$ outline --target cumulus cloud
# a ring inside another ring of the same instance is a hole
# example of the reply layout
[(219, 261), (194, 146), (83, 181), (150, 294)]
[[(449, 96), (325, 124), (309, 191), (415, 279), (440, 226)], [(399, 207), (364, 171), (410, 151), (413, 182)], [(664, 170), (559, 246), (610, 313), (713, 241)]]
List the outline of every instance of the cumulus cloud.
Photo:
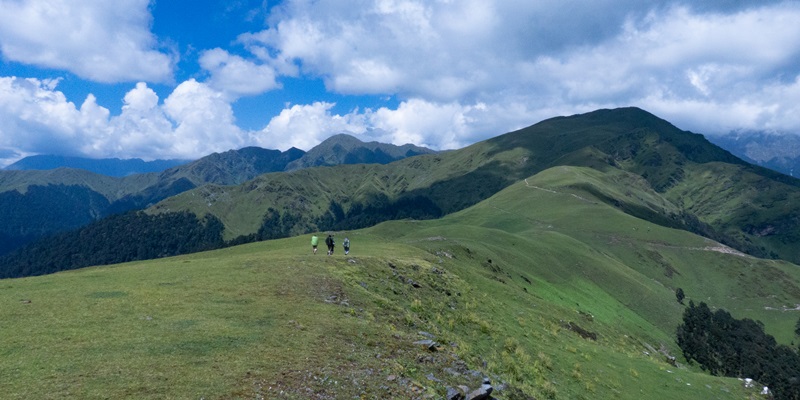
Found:
[(154, 159), (159, 158), (197, 158), (211, 153), (242, 147), (251, 143), (249, 134), (236, 126), (231, 106), (222, 93), (213, 90), (204, 84), (193, 80), (183, 82), (160, 104), (157, 94), (144, 83), (139, 83), (125, 95), (121, 114), (111, 117), (109, 110), (98, 105), (93, 95), (88, 95), (79, 108), (56, 89), (58, 81), (0, 77), (0, 155), (0, 165), (6, 165), (25, 155), (34, 154), (56, 154), (92, 157), (109, 157)]
[[(231, 49), (211, 48), (199, 52), (198, 65), (204, 72), (180, 84), (163, 101), (143, 82), (125, 94), (120, 114), (113, 116), (90, 95), (78, 107), (57, 90), (58, 80), (2, 79), (0, 85), (0, 153), (21, 155), (54, 147), (58, 141), (75, 144), (76, 151), (97, 156), (190, 157), (250, 145), (284, 149), (294, 146), (307, 150), (332, 134), (347, 132), (367, 140), (424, 145), (437, 149), (456, 148), (553, 117), (619, 106), (640, 106), (684, 128), (711, 135), (737, 129), (800, 132), (800, 2), (782, 0), (682, 2), (663, 0), (554, 1), (491, 0), (437, 1), (408, 0), (287, 0), (272, 8), (264, 30), (240, 34), (232, 46), (243, 46), (246, 52), (233, 53)], [(97, 80), (150, 75), (163, 80), (171, 67), (169, 57), (155, 50), (145, 0), (129, 0), (110, 6), (97, 0), (69, 6), (64, 0), (48, 2), (0, 0), (5, 12), (0, 17), (0, 48), (7, 59), (66, 68)], [(287, 106), (257, 131), (245, 131), (237, 127), (232, 105), (238, 98), (280, 89), (282, 77), (321, 79), (334, 95)], [(330, 99), (344, 95), (391, 96), (398, 101), (394, 107), (356, 108), (340, 113)], [(92, 20), (84, 27), (69, 16), (45, 25), (46, 14), (71, 15)], [(16, 16), (41, 29), (23, 29), (9, 15)], [(114, 53), (123, 41), (131, 55)], [(130, 74), (112, 73), (121, 64)], [(100, 42), (89, 45), (85, 38), (96, 36)]]
[(259, 146), (284, 150), (291, 147), (309, 149), (331, 135), (341, 133), (351, 134), (365, 141), (377, 141), (401, 145), (410, 143), (437, 149), (452, 149), (461, 147), (497, 134), (486, 127), (507, 126), (518, 128), (524, 126), (532, 111), (519, 104), (512, 104), (509, 109), (492, 108), (484, 104), (462, 105), (458, 103), (441, 104), (420, 99), (412, 99), (402, 102), (396, 109), (386, 108), (355, 110), (343, 115), (332, 113), (333, 103), (318, 102), (310, 105), (294, 105), (283, 110), (278, 116), (274, 117), (262, 131), (254, 133)]
[(232, 99), (243, 96), (260, 94), (266, 91), (279, 88), (280, 84), (276, 80), (276, 71), (271, 66), (252, 62), (219, 48), (203, 51), (199, 60), (200, 66), (212, 75), (206, 83), (214, 89), (224, 93)]
[(88, 96), (81, 108), (77, 108), (74, 103), (67, 101), (63, 93), (54, 90), (58, 80), (25, 79), (12, 77), (1, 77), (0, 82), (0, 148), (13, 149), (16, 153), (25, 154), (29, 152), (54, 153), (61, 149), (62, 143), (72, 143), (75, 138), (96, 128), (95, 121), (101, 121), (108, 118), (108, 111), (97, 105), (93, 96)]
[[(239, 37), (255, 54), (292, 64), (306, 74), (322, 77), (330, 90), (345, 94), (396, 94), (408, 101), (406, 108), (417, 99), (437, 106), (422, 111), (436, 114), (456, 103), (460, 108), (480, 104), (495, 110), (584, 112), (596, 107), (645, 106), (686, 128), (701, 131), (727, 129), (722, 117), (706, 114), (709, 108), (688, 106), (705, 104), (714, 109), (760, 116), (733, 120), (751, 123), (755, 129), (769, 125), (791, 125), (791, 129), (800, 130), (800, 126), (789, 124), (788, 112), (775, 112), (775, 92), (791, 92), (798, 74), (797, 60), (800, 53), (800, 6), (797, 2), (709, 2), (696, 6), (661, 1), (555, 2), (484, 1), (432, 2), (409, 0), (358, 1), (324, 0), (312, 3), (298, 0), (286, 2), (274, 11), (268, 29)], [(420, 130), (413, 134), (424, 143), (444, 143)], [(516, 125), (496, 126), (492, 134), (497, 134)], [(507, 116), (498, 120), (518, 122), (523, 116)], [(397, 126), (414, 124), (397, 121)], [(404, 115), (400, 108), (393, 115)], [(466, 124), (480, 123), (475, 118)]]
[(143, 80), (154, 82), (166, 82), (172, 79), (173, 57), (158, 50), (157, 39), (148, 31), (152, 18), (148, 9), (150, 0), (121, 0), (117, 1), (91, 0), (82, 1), (60, 0), (43, 1), (33, 0), (0, 0), (0, 50), (6, 59), (42, 67), (66, 70), (84, 78), (100, 82), (113, 82)]
[(270, 148), (284, 150), (293, 147), (304, 149), (309, 149), (331, 135), (345, 132), (353, 134), (363, 134), (367, 129), (365, 118), (356, 111), (343, 116), (331, 113), (331, 109), (335, 104), (324, 102), (316, 102), (309, 105), (294, 105), (281, 111), (279, 115), (273, 117), (264, 129), (256, 134), (255, 139), (260, 146)]
[(236, 126), (232, 108), (230, 104), (221, 93), (215, 91), (204, 84), (190, 79), (178, 86), (164, 102), (164, 109), (171, 120), (176, 121), (177, 125), (174, 131), (174, 139), (171, 144), (171, 148), (178, 154), (201, 154), (209, 151), (211, 147), (221, 150), (226, 150), (246, 146), (246, 133)]

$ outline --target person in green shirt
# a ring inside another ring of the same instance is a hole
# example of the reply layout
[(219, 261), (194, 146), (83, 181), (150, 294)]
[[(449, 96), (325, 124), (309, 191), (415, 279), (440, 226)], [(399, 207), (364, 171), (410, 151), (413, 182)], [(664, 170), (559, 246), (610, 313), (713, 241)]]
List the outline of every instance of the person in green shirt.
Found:
[(316, 254), (317, 250), (318, 242), (318, 237), (315, 235), (313, 235), (311, 239), (311, 243), (312, 249), (313, 254)]

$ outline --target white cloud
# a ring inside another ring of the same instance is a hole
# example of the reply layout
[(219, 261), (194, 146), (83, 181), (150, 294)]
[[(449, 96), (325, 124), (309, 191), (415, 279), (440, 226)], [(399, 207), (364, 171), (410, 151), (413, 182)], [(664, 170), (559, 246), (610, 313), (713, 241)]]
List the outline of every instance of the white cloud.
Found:
[[(57, 81), (3, 78), (0, 85), (0, 154), (28, 154), (69, 142), (84, 155), (154, 158), (191, 157), (248, 145), (285, 149), (292, 146), (308, 149), (334, 133), (349, 132), (367, 140), (424, 145), (438, 149), (459, 147), (555, 116), (621, 106), (640, 106), (686, 129), (713, 134), (734, 129), (800, 131), (800, 3), (793, 1), (715, 1), (698, 4), (657, 0), (555, 1), (492, 0), (436, 1), (410, 0), (286, 0), (271, 11), (266, 30), (240, 35), (234, 45), (242, 45), (251, 55), (238, 55), (225, 48), (212, 48), (198, 53), (205, 82), (191, 79), (179, 84), (163, 102), (144, 82), (125, 94), (121, 114), (113, 116), (90, 95), (78, 108), (56, 89)], [(102, 77), (169, 76), (169, 57), (156, 51), (145, 0), (129, 0), (112, 6), (95, 0), (74, 5), (63, 0), (44, 2), (0, 0), (4, 12), (0, 17), (0, 46), (6, 59), (47, 65), (61, 63), (68, 69), (102, 81)], [(314, 93), (284, 94), (292, 104), (271, 119), (261, 131), (245, 131), (238, 127), (230, 104), (238, 98), (278, 89), (284, 76), (323, 80), (330, 91), (346, 95), (390, 95), (399, 100), (397, 107), (357, 108), (341, 115), (330, 101), (314, 101)], [(38, 29), (23, 29), (8, 15), (17, 16)], [(42, 16), (49, 12), (64, 17), (48, 25)], [(128, 43), (128, 54), (116, 53), (120, 43)], [(122, 64), (130, 73), (110, 73)], [(73, 21), (89, 17), (86, 26)]]
[(92, 119), (107, 119), (108, 111), (96, 105), (93, 96), (88, 97), (81, 109), (77, 109), (73, 103), (67, 101), (63, 93), (53, 90), (58, 81), (50, 80), (26, 79), (11, 77), (0, 77), (0, 148), (11, 149), (20, 154), (34, 153), (54, 153), (61, 149), (61, 143), (71, 143), (76, 136), (81, 135), (84, 129), (92, 129)]
[[(662, 115), (688, 130), (721, 129), (725, 124), (698, 123), (712, 118), (704, 107), (693, 109), (685, 104), (708, 104), (720, 109), (747, 109), (746, 116), (771, 114), (788, 122), (791, 118), (771, 112), (777, 100), (770, 92), (789, 90), (797, 76), (800, 41), (800, 2), (724, 2), (704, 4), (701, 8), (654, 1), (557, 2), (491, 1), (432, 2), (409, 0), (358, 1), (322, 0), (313, 3), (298, 0), (288, 1), (274, 11), (268, 30), (239, 37), (250, 49), (266, 59), (288, 61), (309, 75), (322, 77), (329, 89), (342, 94), (395, 94), (409, 102), (402, 107), (410, 107), (415, 99), (439, 106), (417, 110), (428, 113), (432, 121), (449, 105), (484, 104), (490, 110), (502, 110), (505, 106), (527, 104), (521, 109), (581, 112), (597, 107), (654, 106), (668, 114)], [(466, 142), (468, 129), (449, 128), (442, 132), (455, 138), (450, 143)], [(768, 117), (735, 119), (752, 124), (767, 124)], [(517, 125), (499, 126), (484, 135), (498, 134)], [(407, 136), (422, 139), (427, 133), (416, 131)], [(520, 116), (495, 119), (518, 123)], [(467, 119), (464, 125), (479, 124), (479, 119)], [(403, 108), (394, 111), (395, 116), (403, 113)], [(800, 132), (800, 124), (791, 127)]]
[(287, 2), (275, 26), (259, 33), (240, 36), (240, 40), (255, 52), (266, 56), (272, 52), (258, 51), (259, 47), (277, 49), (277, 55), (268, 56), (275, 59), (298, 63), (305, 72), (322, 76), (329, 88), (338, 92), (365, 94), (398, 93), (448, 101), (466, 95), (490, 77), (481, 66), (492, 62), (492, 58), (483, 58), (490, 52), (477, 51), (482, 44), (489, 44), (483, 35), (498, 22), (492, 16), (492, 7), (478, 1), (453, 2), (448, 4), (416, 1), (361, 1), (357, 3), (327, 0), (312, 5), (302, 1)]
[(158, 43), (149, 30), (152, 17), (148, 9), (150, 0), (121, 0), (117, 1), (93, 0), (74, 1), (70, 0), (0, 0), (0, 49), (6, 59), (42, 67), (67, 70), (87, 79), (102, 82), (114, 82), (140, 80), (166, 82), (172, 79), (173, 57), (157, 50)]
[(438, 149), (448, 149), (459, 148), (471, 142), (475, 137), (474, 126), (478, 119), (486, 116), (486, 105), (463, 106), (457, 103), (438, 104), (419, 99), (412, 99), (403, 103), (395, 110), (381, 108), (370, 115), (370, 121), (374, 127), (391, 134), (389, 142), (397, 144), (412, 143)]
[(260, 94), (266, 91), (279, 88), (280, 84), (276, 80), (276, 72), (271, 66), (256, 64), (239, 56), (233, 55), (222, 49), (216, 48), (203, 52), (199, 60), (200, 66), (211, 73), (211, 77), (206, 83), (216, 90), (224, 93), (233, 99), (243, 96)]
[(284, 150), (293, 147), (307, 150), (334, 134), (345, 133), (351, 134), (365, 141), (377, 141), (401, 145), (410, 143), (437, 149), (450, 149), (459, 148), (490, 136), (502, 133), (489, 130), (497, 126), (508, 126), (519, 128), (528, 125), (532, 111), (519, 104), (508, 103), (500, 107), (490, 107), (481, 103), (466, 106), (456, 103), (439, 104), (420, 99), (411, 99), (400, 104), (396, 110), (383, 107), (376, 109), (354, 110), (344, 115), (331, 113), (334, 104), (319, 102), (308, 105), (294, 105), (283, 110), (278, 116), (274, 117), (262, 131), (257, 134), (257, 141), (260, 146)]
[(309, 105), (294, 105), (281, 111), (279, 115), (273, 117), (264, 129), (256, 135), (255, 139), (260, 146), (268, 148), (284, 150), (293, 147), (307, 150), (331, 135), (341, 133), (360, 134), (368, 130), (363, 117), (357, 111), (343, 116), (334, 114), (329, 111), (335, 104), (323, 102), (316, 102)]
[(174, 133), (175, 138), (171, 138), (170, 147), (175, 154), (183, 154), (196, 156), (215, 151), (225, 150), (243, 147), (248, 144), (246, 140), (246, 133), (235, 125), (235, 120), (231, 106), (222, 94), (213, 90), (205, 84), (192, 80), (181, 83), (164, 102), (164, 110), (171, 120), (177, 123)]
[(160, 105), (158, 95), (144, 83), (139, 83), (125, 95), (121, 114), (111, 117), (109, 110), (98, 105), (94, 96), (89, 94), (79, 109), (55, 88), (58, 81), (0, 77), (0, 151), (3, 155), (0, 165), (6, 165), (25, 155), (34, 154), (54, 154), (93, 157), (109, 157), (154, 159), (159, 158), (198, 158), (211, 153), (242, 147), (251, 144), (248, 134), (236, 126), (231, 107), (222, 94), (211, 89), (205, 84), (192, 80), (181, 83)]

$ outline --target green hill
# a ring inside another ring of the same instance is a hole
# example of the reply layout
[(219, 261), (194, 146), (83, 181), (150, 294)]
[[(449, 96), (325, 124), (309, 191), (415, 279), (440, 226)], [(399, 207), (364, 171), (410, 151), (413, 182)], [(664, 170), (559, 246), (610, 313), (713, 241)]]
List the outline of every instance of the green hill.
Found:
[[(267, 222), (284, 234), (297, 234), (327, 228), (346, 229), (365, 227), (384, 220), (403, 218), (435, 218), (476, 204), (515, 182), (538, 172), (557, 166), (581, 166), (603, 171), (620, 171), (639, 176), (638, 185), (649, 187), (648, 201), (632, 202), (624, 198), (630, 194), (622, 189), (601, 199), (630, 214), (664, 226), (686, 230), (703, 235), (753, 255), (800, 262), (800, 180), (748, 164), (709, 142), (701, 135), (679, 130), (668, 122), (637, 108), (623, 108), (545, 120), (533, 126), (447, 153), (412, 157), (384, 165), (357, 165), (307, 169), (295, 172), (267, 174), (238, 186), (205, 186), (165, 200), (151, 208), (149, 212), (189, 211), (201, 216), (210, 213), (224, 222), (228, 239), (257, 232)], [(270, 216), (270, 207), (280, 214)]]
[(338, 134), (328, 138), (296, 160), (291, 162), (286, 166), (285, 170), (289, 171), (318, 166), (333, 166), (345, 164), (385, 164), (405, 158), (423, 154), (437, 153), (429, 149), (409, 144), (399, 146), (375, 142), (364, 142), (352, 136), (345, 134)]
[(145, 208), (163, 199), (206, 184), (227, 185), (240, 184), (264, 173), (287, 170), (295, 170), (312, 165), (328, 165), (362, 163), (384, 163), (432, 151), (411, 145), (397, 146), (372, 142), (367, 144), (349, 135), (335, 135), (308, 152), (294, 148), (284, 151), (249, 147), (209, 155), (198, 160), (157, 173), (138, 174), (121, 177), (106, 176), (80, 169), (62, 168), (50, 170), (0, 171), (0, 256), (37, 239), (61, 232), (74, 230), (111, 215)]
[[(629, 208), (662, 209), (673, 207), (639, 175), (623, 171), (559, 166), (522, 179), (480, 203), (440, 219), (391, 221), (367, 229), (335, 233), (338, 243), (347, 235), (353, 243), (350, 256), (311, 254), (308, 235), (171, 258), (0, 281), (0, 319), (10, 322), (0, 325), (0, 390), (6, 398), (264, 398), (314, 399), (335, 398), (443, 398), (448, 387), (477, 387), (485, 376), (491, 379), (497, 399), (736, 399), (756, 397), (761, 387), (746, 389), (738, 379), (711, 376), (684, 362), (675, 343), (675, 331), (684, 308), (675, 299), (675, 289), (681, 287), (691, 299), (729, 310), (734, 316), (758, 319), (781, 343), (791, 343), (796, 315), (783, 310), (800, 302), (800, 271), (794, 264), (745, 256), (704, 237), (637, 218), (608, 203), (614, 197)], [(677, 365), (671, 364), (667, 355), (677, 356)]]

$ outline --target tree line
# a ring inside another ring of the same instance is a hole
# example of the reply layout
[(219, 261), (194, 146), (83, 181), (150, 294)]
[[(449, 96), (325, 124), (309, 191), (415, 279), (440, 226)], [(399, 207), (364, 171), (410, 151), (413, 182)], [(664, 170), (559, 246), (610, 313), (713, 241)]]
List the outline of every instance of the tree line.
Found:
[(727, 311), (720, 309), (713, 311), (703, 302), (696, 306), (691, 300), (683, 315), (683, 322), (677, 329), (677, 341), (688, 363), (697, 362), (703, 370), (715, 375), (743, 378), (751, 378), (769, 387), (776, 399), (800, 399), (800, 356), (794, 348), (776, 343), (774, 337), (765, 333), (762, 323), (748, 319), (735, 319)]
[(8, 278), (39, 275), (96, 265), (102, 265), (158, 258), (219, 248), (225, 245), (222, 236), (224, 227), (220, 220), (210, 215), (200, 218), (190, 212), (168, 213), (152, 215), (138, 211), (108, 217), (76, 230), (58, 234), (37, 241), (0, 258), (0, 278)]
[(151, 215), (141, 211), (133, 211), (104, 218), (81, 228), (47, 237), (0, 257), (0, 279), (40, 275), (97, 265), (103, 265), (159, 258), (215, 249), (258, 241), (282, 238), (316, 231), (357, 229), (373, 225), (387, 220), (408, 218), (421, 219), (435, 218), (442, 215), (441, 210), (430, 200), (421, 196), (391, 201), (385, 196), (374, 199), (367, 205), (356, 203), (345, 212), (341, 204), (331, 200), (326, 211), (316, 216), (289, 210), (280, 211), (270, 207), (263, 216), (260, 226), (256, 233), (240, 236), (228, 241), (223, 240), (224, 224), (211, 214), (201, 217), (189, 212), (164, 213)]

